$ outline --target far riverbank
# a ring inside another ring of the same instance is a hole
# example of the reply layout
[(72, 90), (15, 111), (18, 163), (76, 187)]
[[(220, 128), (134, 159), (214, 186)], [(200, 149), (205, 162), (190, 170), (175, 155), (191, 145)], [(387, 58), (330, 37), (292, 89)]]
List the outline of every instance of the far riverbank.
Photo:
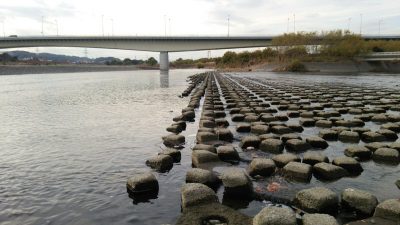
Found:
[[(364, 62), (353, 61), (347, 60), (349, 61), (331, 62), (301, 62), (309, 72), (321, 74), (342, 73), (365, 73), (369, 72), (384, 73), (400, 73), (400, 62), (376, 62), (372, 63)], [(237, 72), (253, 71), (262, 72), (285, 72), (284, 69), (289, 63), (266, 63), (262, 64), (253, 65), (248, 67), (234, 68), (228, 68), (218, 69), (222, 71)]]
[[(115, 65), (117, 66), (111, 65), (113, 66), (107, 65), (73, 65), (68, 65), (0, 65), (0, 75), (10, 75), (33, 74), (57, 73), (63, 73), (86, 72), (90, 72), (113, 71), (123, 71), (140, 70), (144, 69), (144, 68), (140, 68), (136, 66), (123, 66)], [(147, 69), (157, 69), (155, 68), (146, 68)]]

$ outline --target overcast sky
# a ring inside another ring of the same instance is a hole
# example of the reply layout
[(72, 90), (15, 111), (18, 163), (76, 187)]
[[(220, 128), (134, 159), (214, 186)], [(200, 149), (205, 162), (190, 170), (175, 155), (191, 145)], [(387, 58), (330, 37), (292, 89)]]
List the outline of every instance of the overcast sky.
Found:
[[(230, 19), (230, 35), (274, 35), (295, 31), (315, 31), (350, 28), (353, 32), (360, 33), (360, 23), (363, 34), (378, 34), (380, 22), (381, 34), (400, 34), (400, 0), (394, 0), (140, 0), (114, 0), (110, 1), (90, 0), (1, 0), (0, 5), (0, 18), (2, 35), (16, 35), (20, 36), (42, 35), (42, 18), (44, 35), (57, 35), (57, 26), (59, 35), (103, 35), (103, 30), (105, 35), (165, 35), (165, 30), (167, 35), (205, 35), (226, 36), (228, 32), (228, 16)], [(117, 50), (88, 49), (88, 57), (108, 56), (136, 58), (143, 58), (158, 55), (153, 53)], [(83, 56), (85, 51), (78, 48), (32, 48), (28, 51), (49, 52)], [(169, 55), (173, 59), (178, 57), (191, 58), (204, 57), (208, 54), (204, 52), (176, 53)], [(211, 51), (212, 56), (220, 55), (224, 51)], [(294, 27), (294, 14), (296, 23)]]

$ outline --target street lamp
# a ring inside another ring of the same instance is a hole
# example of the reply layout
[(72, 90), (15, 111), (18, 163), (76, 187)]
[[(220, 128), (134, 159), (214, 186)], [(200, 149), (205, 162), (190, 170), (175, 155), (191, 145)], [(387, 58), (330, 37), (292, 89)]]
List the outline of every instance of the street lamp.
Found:
[(114, 23), (113, 18), (110, 19), (111, 23), (111, 33), (113, 37), (114, 35)]
[(362, 26), (363, 14), (360, 14), (360, 36), (362, 33)]
[(381, 34), (381, 26), (382, 20), (381, 18), (378, 22), (378, 36), (382, 35)]
[(230, 35), (230, 15), (229, 14), (227, 19), (228, 21), (228, 38)]
[(102, 36), (104, 36), (104, 15), (101, 15), (101, 21), (102, 25), (101, 23), (102, 27)]
[(347, 22), (348, 22), (347, 26), (347, 30), (350, 31), (350, 26), (352, 18), (350, 17), (349, 17)]
[(58, 25), (58, 21), (56, 18), (55, 22), (56, 26), (56, 31), (58, 37), (59, 34)]
[(41, 33), (43, 37), (44, 35), (44, 16), (42, 16), (41, 19)]
[(293, 18), (294, 22), (293, 26), (294, 30), (294, 33), (296, 33), (296, 19), (295, 14), (293, 14)]

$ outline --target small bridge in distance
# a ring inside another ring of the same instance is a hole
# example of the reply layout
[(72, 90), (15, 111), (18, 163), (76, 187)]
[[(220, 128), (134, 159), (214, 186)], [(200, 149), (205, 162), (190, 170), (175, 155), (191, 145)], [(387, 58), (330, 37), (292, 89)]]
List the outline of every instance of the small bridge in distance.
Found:
[(362, 56), (359, 58), (363, 61), (371, 61), (369, 62), (376, 61), (400, 61), (400, 52), (373, 52), (375, 53), (370, 53)]

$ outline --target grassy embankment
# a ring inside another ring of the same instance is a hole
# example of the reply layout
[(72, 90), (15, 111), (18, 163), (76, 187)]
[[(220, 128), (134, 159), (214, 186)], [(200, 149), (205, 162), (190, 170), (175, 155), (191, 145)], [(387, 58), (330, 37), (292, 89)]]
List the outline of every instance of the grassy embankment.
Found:
[(338, 31), (320, 32), (322, 33), (312, 32), (303, 32), (284, 34), (273, 39), (272, 45), (276, 47), (269, 47), (263, 50), (259, 50), (251, 52), (246, 51), (238, 53), (228, 51), (222, 57), (214, 59), (218, 69), (233, 70), (250, 70), (253, 66), (271, 63), (283, 65), (279, 71), (296, 71), (303, 72), (308, 70), (303, 63), (306, 62), (337, 62), (354, 60), (358, 56), (372, 52), (395, 51), (400, 51), (400, 41), (365, 40), (359, 35), (339, 30)]

